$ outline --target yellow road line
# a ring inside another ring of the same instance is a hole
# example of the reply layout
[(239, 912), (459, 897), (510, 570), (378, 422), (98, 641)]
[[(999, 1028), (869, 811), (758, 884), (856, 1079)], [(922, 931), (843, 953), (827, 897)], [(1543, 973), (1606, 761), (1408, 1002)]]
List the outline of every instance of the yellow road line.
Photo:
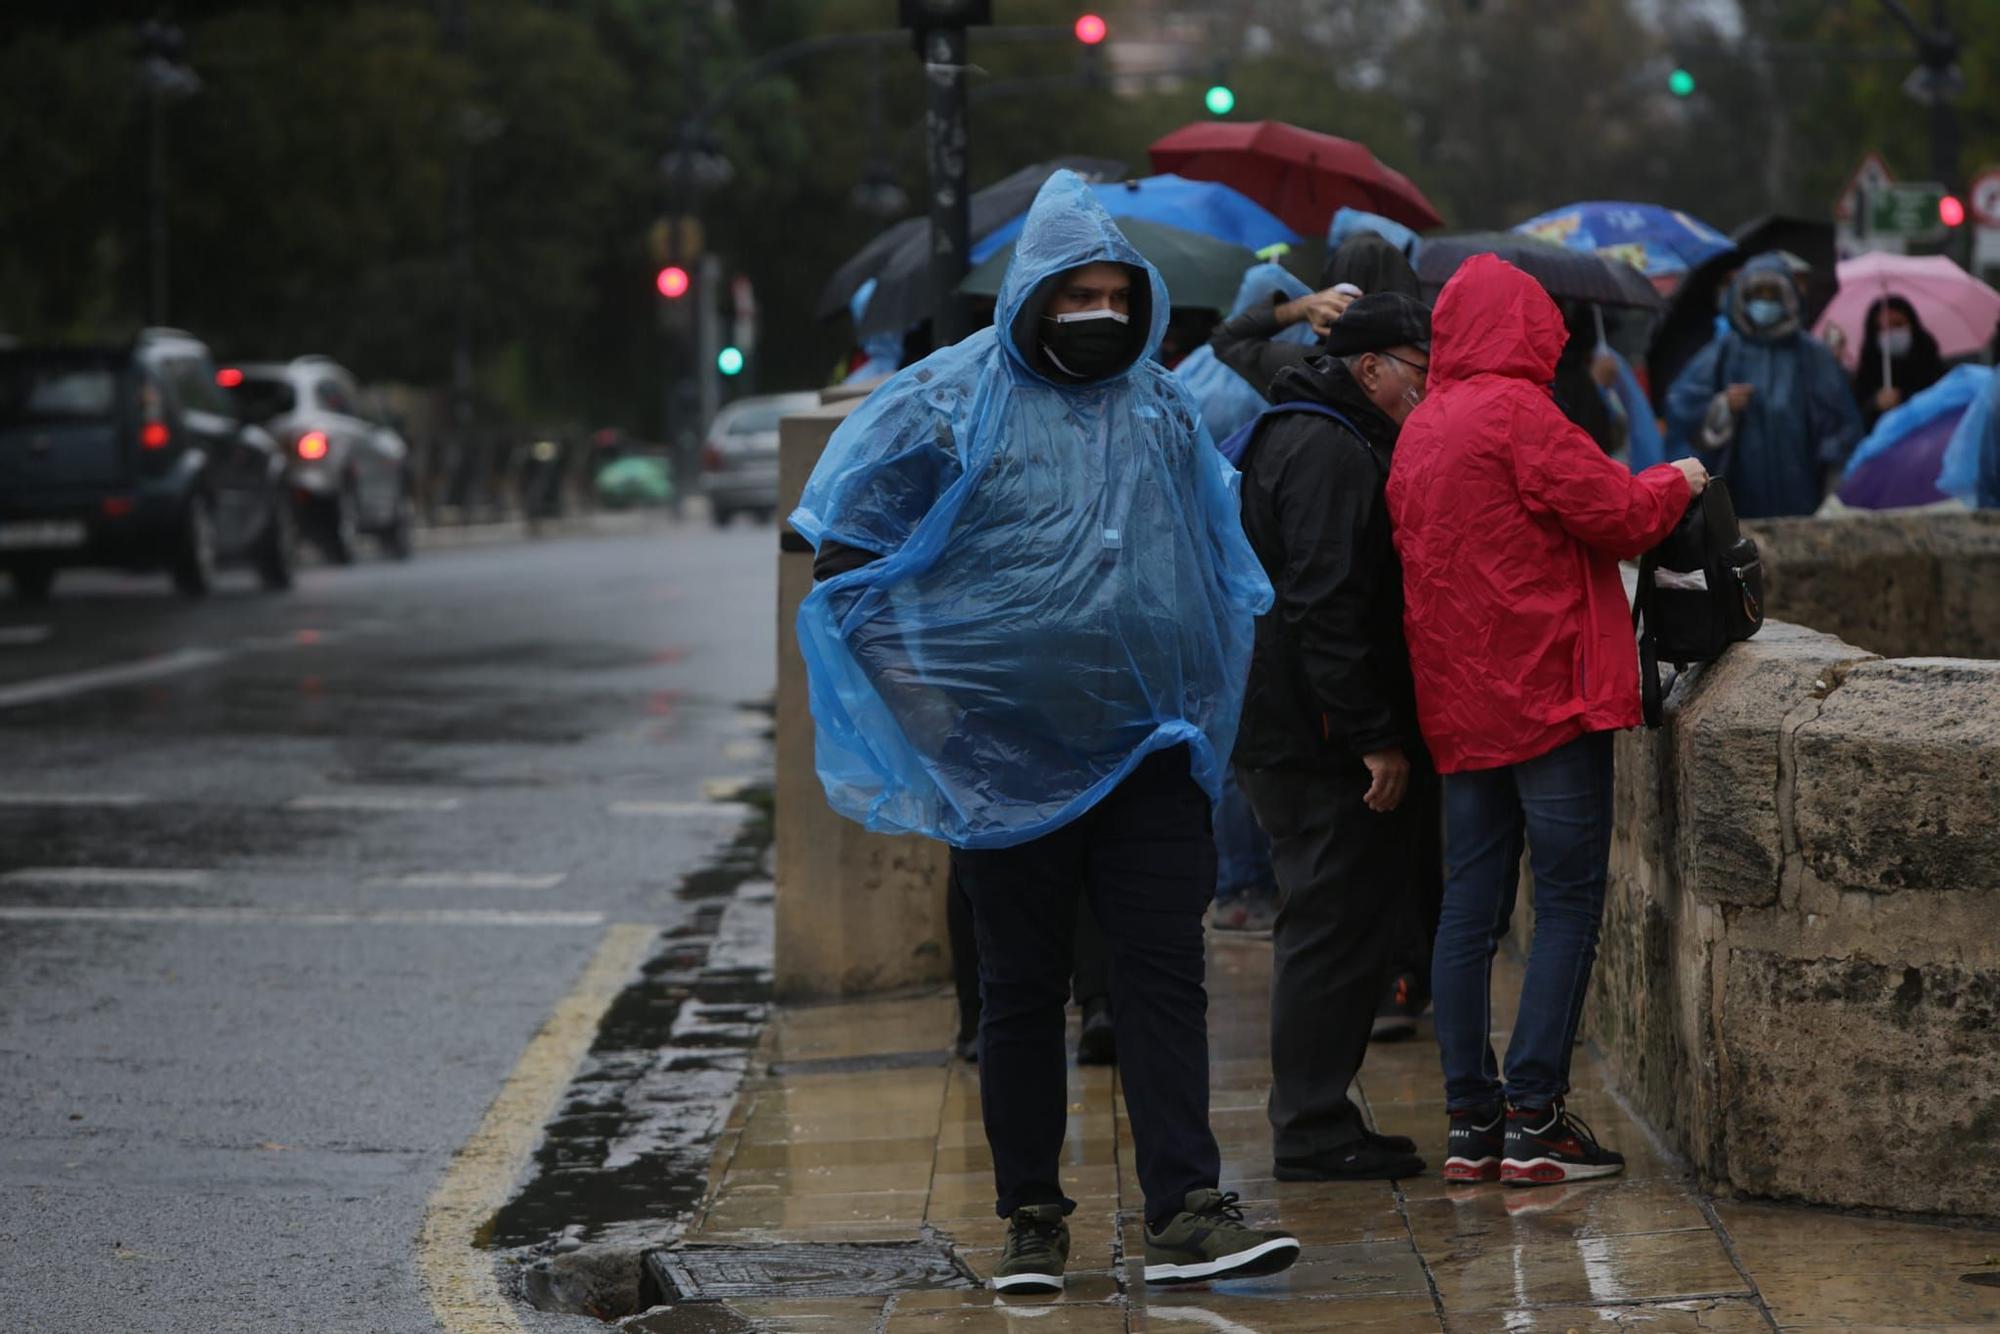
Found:
[(629, 980), (657, 933), (655, 926), (612, 925), (574, 988), (563, 998), (530, 1043), (471, 1138), (455, 1154), (428, 1203), (418, 1245), (418, 1267), (434, 1313), (446, 1334), (522, 1334), (523, 1328), (498, 1283), (493, 1255), (477, 1246), (478, 1235), (508, 1197), (560, 1095), (593, 1041), (604, 1013)]

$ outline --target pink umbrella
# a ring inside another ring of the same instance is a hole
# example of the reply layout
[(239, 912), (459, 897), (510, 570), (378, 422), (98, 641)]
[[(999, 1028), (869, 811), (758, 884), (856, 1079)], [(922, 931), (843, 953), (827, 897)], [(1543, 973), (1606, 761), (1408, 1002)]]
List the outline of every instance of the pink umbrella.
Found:
[(1846, 339), (1841, 358), (1851, 371), (1865, 349), (1861, 347), (1867, 309), (1873, 302), (1887, 295), (1899, 295), (1909, 300), (1947, 358), (1978, 352), (1987, 345), (2000, 321), (2000, 293), (1944, 256), (1911, 256), (1872, 252), (1838, 263), (1839, 291), (1822, 315), (1818, 328), (1838, 327)]

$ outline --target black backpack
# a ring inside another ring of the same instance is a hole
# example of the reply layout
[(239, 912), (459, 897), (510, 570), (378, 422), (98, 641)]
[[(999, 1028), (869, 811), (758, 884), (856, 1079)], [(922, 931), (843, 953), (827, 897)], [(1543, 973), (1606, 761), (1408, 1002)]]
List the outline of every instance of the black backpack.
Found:
[(1638, 636), (1645, 725), (1658, 728), (1663, 718), (1659, 662), (1672, 662), (1677, 669), (1718, 658), (1731, 644), (1751, 638), (1763, 624), (1763, 576), (1756, 542), (1741, 534), (1726, 482), (1714, 476), (1674, 529), (1658, 546), (1641, 557), (1633, 617)]

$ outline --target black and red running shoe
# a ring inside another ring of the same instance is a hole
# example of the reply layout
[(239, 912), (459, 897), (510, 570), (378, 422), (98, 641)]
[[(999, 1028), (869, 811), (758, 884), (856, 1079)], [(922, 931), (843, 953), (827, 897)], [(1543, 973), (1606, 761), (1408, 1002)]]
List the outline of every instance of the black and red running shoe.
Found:
[(1548, 1108), (1509, 1108), (1499, 1177), (1504, 1184), (1528, 1186), (1613, 1176), (1625, 1168), (1624, 1156), (1601, 1146), (1588, 1126), (1558, 1103)]
[(1500, 1179), (1505, 1139), (1506, 1116), (1503, 1108), (1496, 1107), (1489, 1111), (1461, 1111), (1451, 1113), (1447, 1147), (1448, 1156), (1441, 1175), (1446, 1181), (1463, 1183), (1496, 1181)]

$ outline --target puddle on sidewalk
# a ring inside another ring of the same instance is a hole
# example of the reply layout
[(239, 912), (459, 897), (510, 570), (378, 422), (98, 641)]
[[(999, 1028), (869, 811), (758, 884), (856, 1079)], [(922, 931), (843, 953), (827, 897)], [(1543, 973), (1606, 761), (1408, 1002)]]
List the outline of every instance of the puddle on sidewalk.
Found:
[(765, 1021), (770, 985), (771, 903), (766, 881), (771, 832), (769, 789), (744, 794), (752, 813), (730, 843), (706, 865), (684, 877), (677, 896), (696, 905), (690, 921), (662, 935), (654, 954), (606, 1012), (593, 1045), (544, 1133), (526, 1186), (494, 1216), (480, 1238), (482, 1246), (515, 1253), (522, 1297), (537, 1308), (614, 1319), (638, 1311), (642, 1251), (669, 1243), (706, 1189), (710, 1159)]

